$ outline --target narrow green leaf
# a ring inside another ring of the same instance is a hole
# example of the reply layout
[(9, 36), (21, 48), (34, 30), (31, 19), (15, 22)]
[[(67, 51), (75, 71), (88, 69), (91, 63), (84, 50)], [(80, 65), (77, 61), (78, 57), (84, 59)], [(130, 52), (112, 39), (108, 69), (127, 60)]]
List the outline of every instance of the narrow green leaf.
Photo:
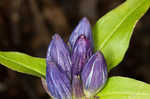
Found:
[(0, 64), (1, 64), (13, 70), (23, 73), (29, 74), (40, 77), (45, 77), (45, 73), (46, 67), (45, 59), (33, 57), (31, 56), (29, 56), (25, 54), (17, 52), (6, 52), (0, 51)]
[(108, 13), (106, 15), (99, 19), (93, 29), (93, 33), (95, 48), (96, 52), (97, 50), (101, 50), (105, 56), (108, 67), (108, 71), (114, 67), (121, 62), (128, 48), (130, 39), (134, 28), (137, 22), (146, 12), (150, 6), (150, 0), (128, 0), (119, 6), (115, 9)]
[(99, 99), (150, 99), (150, 85), (146, 83), (139, 81), (129, 78), (121, 77), (113, 77), (109, 78), (107, 83), (103, 90), (97, 95), (101, 98)]

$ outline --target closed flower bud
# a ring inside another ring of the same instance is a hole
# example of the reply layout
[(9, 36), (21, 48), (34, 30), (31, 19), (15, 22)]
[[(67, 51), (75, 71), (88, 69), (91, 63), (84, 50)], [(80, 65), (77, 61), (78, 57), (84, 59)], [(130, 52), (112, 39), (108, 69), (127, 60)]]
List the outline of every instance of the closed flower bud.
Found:
[(47, 61), (53, 61), (57, 63), (59, 68), (63, 70), (63, 71), (67, 73), (67, 74), (71, 79), (71, 61), (70, 54), (69, 50), (67, 46), (58, 34), (55, 34), (53, 37), (51, 42), (48, 48), (47, 57)]
[(48, 90), (50, 93), (50, 94), (53, 98), (54, 99), (72, 99), (71, 90), (71, 84), (70, 80), (69, 80), (64, 72), (60, 72), (55, 63), (53, 62), (48, 61), (47, 64), (46, 75), (46, 79)]
[(73, 99), (84, 99), (84, 95), (81, 81), (80, 76), (75, 75), (73, 76), (72, 85), (72, 95)]
[[(92, 32), (90, 24), (87, 18), (83, 17), (85, 18), (81, 19), (81, 20), (74, 30), (73, 31), (69, 39), (69, 42), (72, 48), (73, 48), (74, 45), (76, 41), (81, 34), (85, 35), (90, 41), (92, 45), (93, 40), (92, 39)], [(93, 45), (92, 46), (93, 48)]]
[(94, 45), (93, 47), (92, 32), (91, 27), (89, 22), (87, 18), (83, 18), (79, 23), (72, 33), (69, 39), (68, 44), (69, 45), (65, 44), (61, 37), (57, 34), (54, 35), (50, 44), (48, 48), (46, 62), (47, 65), (46, 70), (46, 80), (42, 79), (42, 83), (44, 88), (49, 95), (52, 96), (52, 99), (96, 99), (100, 97), (96, 97), (96, 93), (101, 90), (106, 82), (107, 78), (107, 68), (106, 63), (104, 57), (101, 52), (96, 52), (93, 56), (93, 51)]
[(82, 81), (83, 85), (84, 93), (87, 97), (91, 97), (95, 95), (96, 93), (102, 89), (107, 79), (107, 68), (105, 60), (103, 55), (101, 54), (103, 53), (97, 52), (88, 60), (88, 61), (85, 65), (81, 74)]
[(84, 65), (90, 57), (92, 54), (92, 48), (91, 44), (87, 38), (85, 37), (87, 36), (82, 35), (80, 36), (79, 36), (78, 40), (76, 42), (74, 48), (73, 46), (72, 54), (72, 58), (71, 56), (72, 62), (72, 70), (73, 74), (77, 74), (76, 75), (80, 74), (82, 69)]

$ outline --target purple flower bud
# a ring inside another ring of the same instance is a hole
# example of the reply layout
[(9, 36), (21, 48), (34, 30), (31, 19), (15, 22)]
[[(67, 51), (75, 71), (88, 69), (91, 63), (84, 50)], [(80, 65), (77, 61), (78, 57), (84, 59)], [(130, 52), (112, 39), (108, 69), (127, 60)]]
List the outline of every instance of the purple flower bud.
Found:
[(83, 99), (84, 97), (84, 95), (81, 81), (80, 76), (75, 75), (73, 76), (72, 85), (72, 95), (73, 99)]
[(67, 77), (65, 73), (66, 72), (60, 72), (56, 64), (53, 62), (48, 61), (47, 64), (46, 75), (46, 79), (48, 90), (49, 91), (51, 96), (55, 99), (72, 99), (71, 90), (71, 83), (69, 79)]
[[(87, 18), (83, 17), (85, 18), (81, 19), (81, 20), (74, 30), (73, 31), (69, 39), (69, 42), (72, 48), (73, 48), (74, 45), (79, 36), (82, 34), (84, 35), (90, 40), (91, 44), (93, 43), (92, 36), (92, 32), (90, 24)], [(92, 46), (93, 48), (93, 45)]]
[(84, 67), (83, 70), (81, 74), (82, 83), (83, 83), (84, 94), (88, 97), (94, 96), (96, 93), (102, 89), (107, 79), (107, 68), (105, 60), (103, 55), (101, 54), (103, 53), (97, 52), (89, 59), (89, 60)]
[(80, 36), (79, 36), (78, 40), (76, 42), (72, 52), (72, 58), (71, 56), (72, 60), (72, 72), (73, 76), (75, 73), (76, 75), (80, 74), (82, 69), (84, 65), (91, 56), (92, 54), (92, 48), (91, 44), (87, 38), (83, 35), (82, 35)]
[[(48, 94), (54, 98), (52, 99), (91, 99), (92, 97), (96, 99), (95, 94), (102, 89), (107, 79), (107, 68), (105, 60), (103, 55), (99, 52), (96, 52), (93, 56), (93, 47), (92, 32), (90, 24), (87, 18), (83, 18), (79, 23), (72, 33), (70, 37), (68, 42), (69, 46), (67, 46), (58, 34), (54, 35), (48, 49), (46, 61), (47, 66), (46, 71), (46, 81), (42, 79), (43, 86)], [(69, 48), (70, 50), (71, 48), (71, 54), (70, 52)]]
[(68, 48), (67, 46), (58, 34), (55, 34), (53, 37), (53, 38), (49, 46), (47, 54), (47, 61), (52, 61), (57, 63), (59, 68), (63, 70), (63, 71), (67, 73), (67, 74), (71, 79), (71, 65), (72, 67), (71, 62), (70, 53)]

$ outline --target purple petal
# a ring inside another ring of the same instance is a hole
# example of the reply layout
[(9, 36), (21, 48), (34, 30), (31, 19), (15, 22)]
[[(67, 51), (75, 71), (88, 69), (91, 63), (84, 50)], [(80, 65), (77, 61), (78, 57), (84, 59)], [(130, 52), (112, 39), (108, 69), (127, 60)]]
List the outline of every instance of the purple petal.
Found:
[(71, 60), (69, 50), (67, 46), (58, 34), (55, 34), (53, 37), (53, 38), (49, 46), (47, 54), (47, 61), (53, 61), (57, 63), (59, 68), (63, 70), (65, 72), (66, 72), (69, 77), (71, 77), (71, 65), (72, 67), (71, 62)]
[(71, 56), (72, 60), (72, 69), (73, 75), (76, 74), (76, 75), (80, 74), (84, 65), (91, 56), (92, 54), (92, 47), (88, 39), (83, 35), (82, 35), (80, 36), (79, 36), (78, 40), (76, 42), (72, 52), (72, 58)]
[(73, 99), (83, 99), (84, 95), (82, 86), (80, 77), (76, 75), (73, 76), (72, 85), (72, 92), (73, 96), (72, 94)]
[(72, 98), (71, 91), (71, 83), (69, 79), (68, 79), (66, 74), (64, 72), (60, 72), (58, 68), (54, 62), (49, 62), (51, 61), (47, 62), (46, 75), (46, 80), (48, 89), (51, 95), (54, 99), (70, 99)]
[(104, 85), (107, 79), (107, 68), (105, 60), (103, 55), (101, 54), (103, 53), (97, 52), (89, 59), (89, 60), (86, 65), (85, 65), (81, 74), (82, 81), (85, 95), (89, 97), (94, 95), (103, 88)]
[(85, 35), (90, 41), (92, 45), (93, 43), (92, 36), (92, 32), (90, 24), (87, 18), (83, 17), (85, 18), (81, 19), (81, 20), (74, 30), (73, 31), (69, 39), (69, 42), (72, 48), (73, 48), (74, 45), (79, 36), (82, 34)]

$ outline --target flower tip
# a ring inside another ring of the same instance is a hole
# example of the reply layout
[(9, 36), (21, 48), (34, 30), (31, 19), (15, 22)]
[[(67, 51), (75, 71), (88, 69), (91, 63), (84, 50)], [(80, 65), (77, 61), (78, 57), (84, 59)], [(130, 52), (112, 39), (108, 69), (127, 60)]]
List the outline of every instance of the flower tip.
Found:
[[(84, 17), (80, 20), (78, 25), (85, 29), (86, 30), (81, 31), (84, 32), (90, 32), (91, 34), (91, 25), (88, 19), (89, 18)], [(85, 33), (83, 33), (84, 34), (85, 36)], [(88, 35), (86, 35), (86, 36), (87, 36)]]
[(74, 48), (77, 44), (78, 43), (82, 42), (81, 41), (85, 43), (87, 43), (88, 42), (89, 44), (89, 41), (85, 35), (81, 34), (75, 43), (75, 44)]
[(52, 37), (53, 41), (55, 38), (57, 40), (61, 38), (59, 34), (57, 33), (55, 33)]
[(76, 41), (80, 35), (85, 35), (86, 37), (87, 39), (88, 37), (88, 41), (89, 39), (92, 44), (93, 44), (92, 35), (92, 31), (91, 26), (89, 20), (85, 17), (83, 17), (79, 22), (78, 24), (73, 31), (69, 39), (69, 44), (70, 42), (71, 47), (73, 47)]
[(99, 51), (98, 50), (95, 54), (95, 56), (100, 58), (104, 58), (103, 54)]
[(86, 36), (82, 34), (79, 36), (79, 39), (86, 39)]
[(90, 23), (87, 17), (83, 17), (80, 22), (84, 22), (90, 24)]

